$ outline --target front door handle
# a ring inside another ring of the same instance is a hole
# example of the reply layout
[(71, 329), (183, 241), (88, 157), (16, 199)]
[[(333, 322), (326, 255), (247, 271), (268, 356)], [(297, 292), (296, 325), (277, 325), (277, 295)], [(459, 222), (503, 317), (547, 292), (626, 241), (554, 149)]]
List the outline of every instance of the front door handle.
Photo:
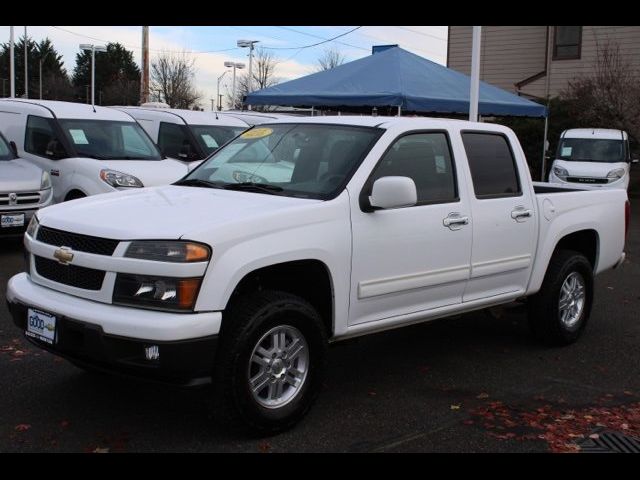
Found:
[(511, 213), (511, 218), (519, 222), (523, 222), (526, 218), (530, 218), (533, 214), (532, 210), (524, 208), (525, 207), (519, 206), (521, 207), (516, 207)]
[(456, 230), (461, 229), (463, 225), (467, 225), (469, 222), (469, 218), (458, 213), (449, 213), (449, 215), (443, 219), (443, 225), (448, 228), (452, 230)]

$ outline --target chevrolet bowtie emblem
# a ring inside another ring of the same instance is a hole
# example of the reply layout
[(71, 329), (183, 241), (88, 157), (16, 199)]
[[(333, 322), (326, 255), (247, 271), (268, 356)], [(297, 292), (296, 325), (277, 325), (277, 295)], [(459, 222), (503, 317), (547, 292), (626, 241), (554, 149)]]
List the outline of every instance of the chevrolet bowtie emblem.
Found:
[(57, 259), (60, 264), (66, 264), (70, 263), (73, 259), (74, 255), (70, 248), (64, 246), (59, 248), (54, 252), (53, 256)]

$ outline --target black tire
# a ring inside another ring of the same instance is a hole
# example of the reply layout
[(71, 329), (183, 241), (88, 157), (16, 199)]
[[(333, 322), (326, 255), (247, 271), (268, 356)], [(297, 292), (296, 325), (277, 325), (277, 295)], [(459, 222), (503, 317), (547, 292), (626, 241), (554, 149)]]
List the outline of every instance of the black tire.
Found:
[[(548, 345), (567, 345), (576, 341), (584, 330), (590, 315), (593, 299), (593, 268), (589, 261), (579, 252), (568, 250), (559, 250), (552, 256), (540, 291), (528, 300), (528, 318), (531, 331), (536, 339)], [(576, 323), (569, 327), (562, 322), (559, 305), (561, 290), (565, 281), (573, 272), (577, 272), (582, 278), (584, 282), (585, 299), (581, 314)]]
[(68, 201), (76, 199), (85, 198), (86, 196), (85, 194), (77, 190), (73, 190), (67, 194), (64, 201)]
[[(219, 422), (233, 429), (239, 427), (254, 434), (271, 435), (292, 427), (307, 413), (319, 392), (324, 374), (328, 341), (327, 333), (321, 317), (314, 307), (305, 300), (292, 294), (276, 291), (262, 291), (246, 295), (235, 301), (225, 314), (213, 375), (215, 392), (214, 415)], [(277, 408), (267, 408), (254, 398), (249, 385), (250, 358), (258, 342), (268, 331), (279, 326), (291, 326), (302, 334), (308, 347), (308, 368), (306, 376), (298, 391), (289, 402)]]

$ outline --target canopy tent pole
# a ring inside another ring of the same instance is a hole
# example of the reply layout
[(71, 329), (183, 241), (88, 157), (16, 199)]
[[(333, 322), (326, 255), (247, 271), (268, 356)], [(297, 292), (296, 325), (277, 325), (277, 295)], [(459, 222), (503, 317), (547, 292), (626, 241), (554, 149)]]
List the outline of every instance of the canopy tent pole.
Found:
[(542, 157), (541, 182), (545, 182), (546, 164), (546, 154), (548, 142), (547, 137), (548, 139), (548, 127), (549, 111), (547, 111), (547, 115), (545, 118), (544, 129), (544, 133)]
[(469, 121), (478, 122), (479, 81), (480, 73), (480, 55), (481, 33), (481, 26), (473, 26), (472, 41), (472, 53), (471, 70), (470, 93)]

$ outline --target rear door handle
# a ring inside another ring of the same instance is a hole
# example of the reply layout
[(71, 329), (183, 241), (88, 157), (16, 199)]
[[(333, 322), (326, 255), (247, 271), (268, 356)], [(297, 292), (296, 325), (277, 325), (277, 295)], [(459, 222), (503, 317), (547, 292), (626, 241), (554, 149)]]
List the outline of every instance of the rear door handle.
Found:
[(451, 229), (452, 230), (456, 230), (461, 229), (463, 225), (467, 225), (469, 223), (469, 219), (467, 216), (463, 216), (458, 213), (451, 213), (443, 219), (443, 225)]
[(525, 221), (526, 218), (532, 217), (533, 213), (532, 210), (524, 208), (525, 207), (516, 207), (511, 213), (511, 218), (514, 219), (519, 222)]

